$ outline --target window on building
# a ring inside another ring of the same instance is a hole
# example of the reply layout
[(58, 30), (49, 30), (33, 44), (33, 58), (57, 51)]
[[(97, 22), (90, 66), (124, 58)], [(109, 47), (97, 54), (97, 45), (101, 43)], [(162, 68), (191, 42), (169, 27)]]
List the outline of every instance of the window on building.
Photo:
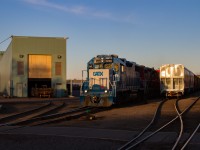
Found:
[(61, 75), (61, 62), (56, 62), (55, 65), (55, 75)]
[(24, 75), (24, 62), (22, 61), (18, 61), (17, 64), (17, 74), (20, 75)]

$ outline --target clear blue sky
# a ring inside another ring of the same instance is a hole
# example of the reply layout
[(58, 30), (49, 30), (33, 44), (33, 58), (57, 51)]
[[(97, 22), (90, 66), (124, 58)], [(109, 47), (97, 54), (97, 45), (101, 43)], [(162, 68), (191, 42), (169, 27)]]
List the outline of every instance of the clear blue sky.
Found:
[[(189, 69), (195, 73), (200, 73), (200, 0), (1, 0), (0, 7), (0, 42), (11, 35), (40, 36), (44, 36), (69, 37), (67, 48), (67, 79), (74, 78), (81, 79), (81, 70), (86, 69), (86, 63), (93, 57), (99, 54), (116, 54), (131, 61), (150, 67), (159, 68), (162, 64), (171, 63), (179, 63), (183, 64)], [(0, 44), (0, 50), (5, 50), (6, 44)]]

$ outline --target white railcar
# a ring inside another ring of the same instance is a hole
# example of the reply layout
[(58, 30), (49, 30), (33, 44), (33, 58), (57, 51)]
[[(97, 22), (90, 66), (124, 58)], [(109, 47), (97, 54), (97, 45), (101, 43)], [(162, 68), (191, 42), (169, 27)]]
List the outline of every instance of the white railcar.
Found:
[(167, 96), (165, 97), (170, 97), (174, 96), (178, 97), (182, 96), (186, 93), (190, 93), (190, 92), (194, 91), (194, 82), (195, 74), (193, 73), (181, 64), (166, 64), (160, 67), (160, 86), (161, 94)]

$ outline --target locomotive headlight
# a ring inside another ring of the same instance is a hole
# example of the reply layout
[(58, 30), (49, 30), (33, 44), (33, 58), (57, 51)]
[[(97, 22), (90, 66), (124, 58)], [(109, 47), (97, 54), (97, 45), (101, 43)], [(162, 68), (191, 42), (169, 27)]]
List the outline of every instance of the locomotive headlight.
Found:
[(103, 92), (107, 93), (109, 91), (106, 90)]
[(83, 91), (86, 93), (87, 93), (87, 90)]

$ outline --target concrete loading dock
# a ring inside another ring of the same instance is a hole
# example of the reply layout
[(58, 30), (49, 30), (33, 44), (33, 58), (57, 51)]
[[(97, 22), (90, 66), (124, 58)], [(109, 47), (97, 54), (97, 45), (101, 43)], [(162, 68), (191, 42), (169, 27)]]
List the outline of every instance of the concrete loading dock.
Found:
[[(66, 42), (66, 38), (62, 37), (39, 37), (17, 36), (12, 36), (12, 39), (6, 51), (1, 53), (0, 62), (0, 92), (5, 95), (13, 97), (29, 97), (33, 96), (34, 87), (36, 89), (48, 88), (52, 90), (53, 88), (53, 92), (51, 96), (58, 97), (62, 97), (66, 96)], [(49, 94), (44, 93), (44, 96), (49, 96)]]

